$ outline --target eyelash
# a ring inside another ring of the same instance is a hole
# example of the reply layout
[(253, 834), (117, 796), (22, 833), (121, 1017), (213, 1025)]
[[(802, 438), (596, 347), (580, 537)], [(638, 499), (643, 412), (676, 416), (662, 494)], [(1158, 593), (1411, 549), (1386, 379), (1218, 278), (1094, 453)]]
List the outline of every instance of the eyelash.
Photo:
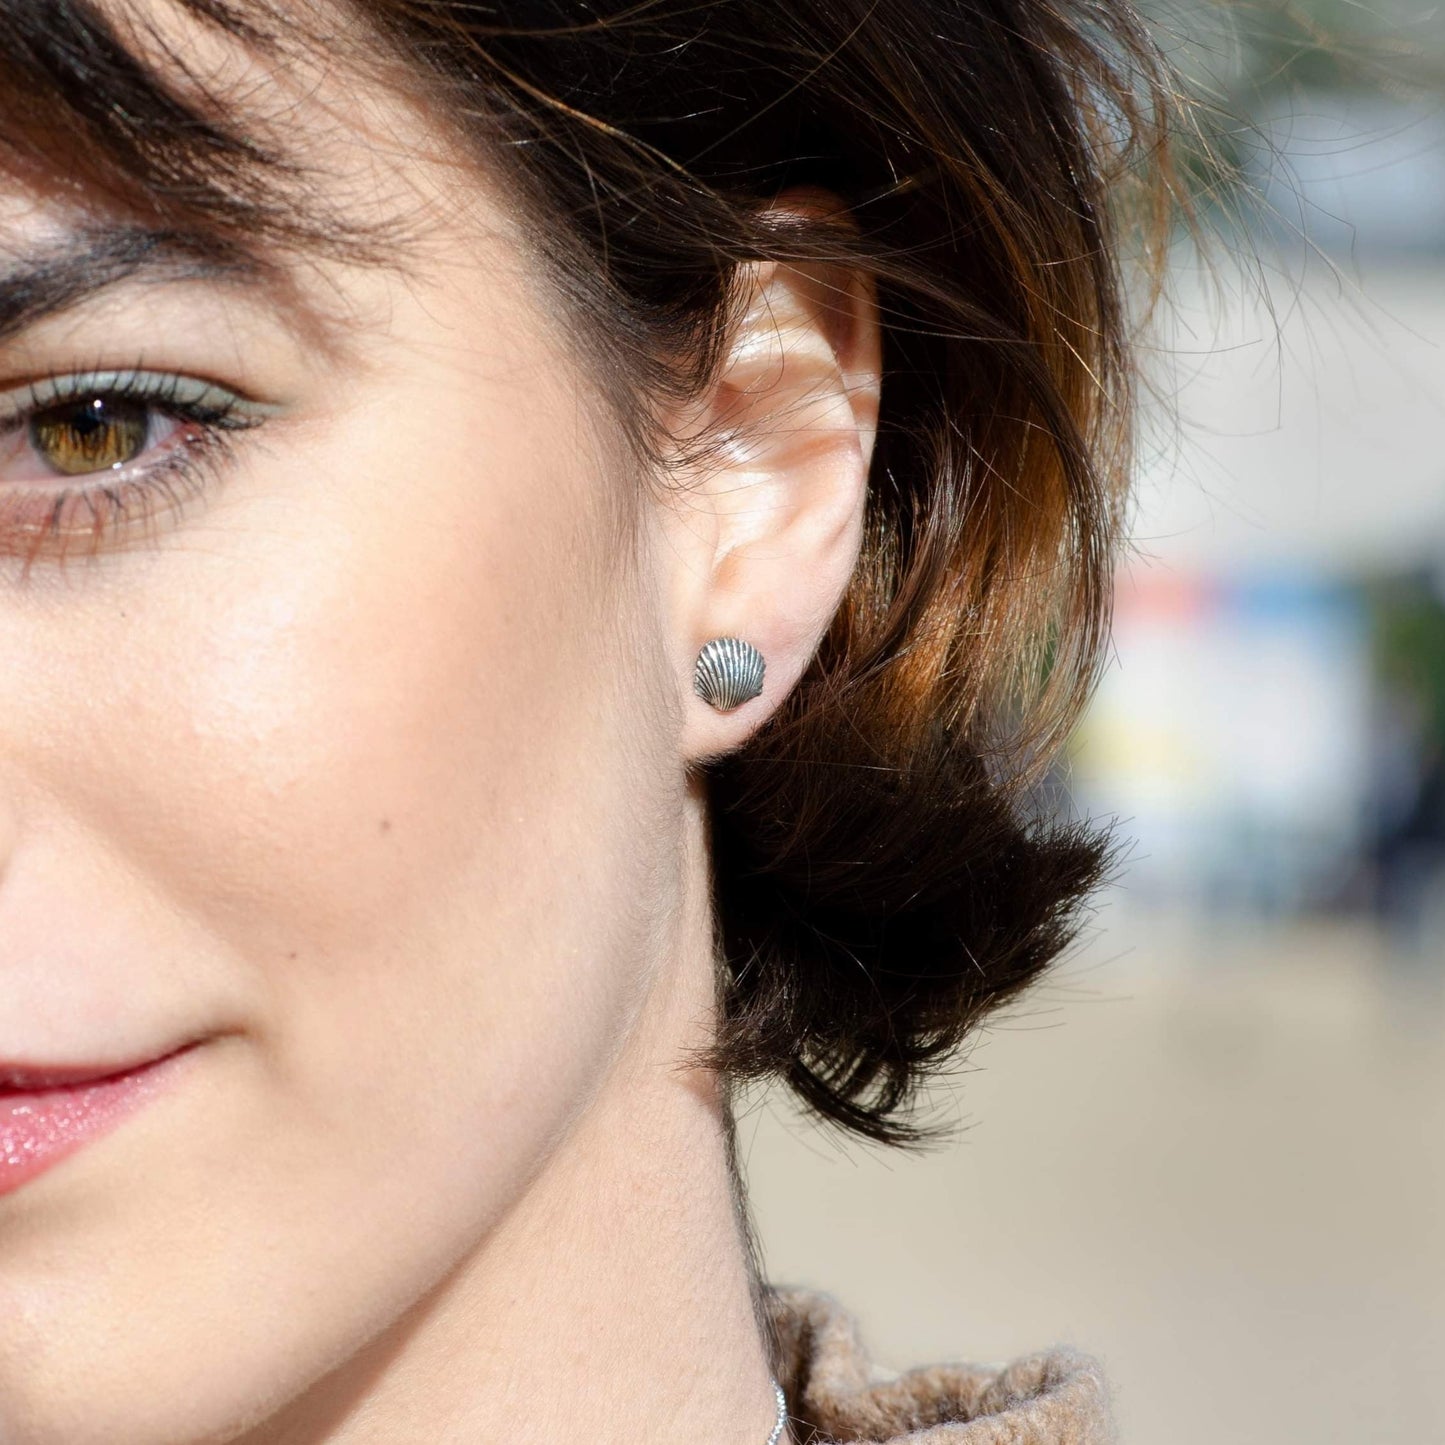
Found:
[(80, 541), (82, 554), (92, 558), (134, 529), (143, 527), (150, 536), (152, 524), (168, 513), (179, 517), (187, 503), (204, 495), (216, 481), (235, 443), (231, 434), (259, 426), (275, 408), (255, 402), (230, 389), (196, 377), (135, 367), (123, 370), (103, 369), (49, 375), (0, 395), (0, 439), (28, 429), (34, 417), (71, 402), (100, 398), (141, 406), (153, 426), (154, 413), (200, 430), (169, 443), (159, 459), (146, 466), (141, 454), (115, 468), (98, 469), (80, 484), (50, 489), (0, 483), (0, 555), (23, 555), (25, 576), (38, 556), (48, 556), (64, 564)]

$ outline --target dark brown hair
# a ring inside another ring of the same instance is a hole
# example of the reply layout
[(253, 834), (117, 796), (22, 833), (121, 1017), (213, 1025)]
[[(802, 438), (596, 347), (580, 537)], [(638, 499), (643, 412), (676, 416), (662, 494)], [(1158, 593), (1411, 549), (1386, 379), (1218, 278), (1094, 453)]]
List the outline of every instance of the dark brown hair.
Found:
[[(720, 965), (718, 1035), (707, 1061), (732, 1080), (778, 1074), (819, 1114), (873, 1138), (902, 1143), (928, 1135), (909, 1113), (919, 1083), (988, 1014), (1031, 983), (1075, 939), (1081, 907), (1113, 861), (1108, 831), (1051, 813), (1038, 790), (1093, 687), (1105, 638), (1131, 442), (1132, 394), (1120, 268), (1126, 230), (1147, 255), (1169, 220), (1170, 87), (1144, 27), (1125, 0), (346, 0), (337, 14), (362, 23), (366, 55), (498, 163), (539, 218), (536, 244), (607, 374), (626, 377), (629, 434), (657, 460), (668, 454), (651, 402), (701, 386), (721, 354), (738, 266), (755, 258), (840, 263), (875, 278), (885, 327), (882, 407), (862, 556), (842, 605), (804, 679), (747, 747), (710, 767)], [(202, 105), (84, 0), (0, 0), (0, 134), (13, 165), (56, 175), (166, 226), (201, 231), (220, 249), (240, 236), (350, 244), (306, 199), (305, 177), (219, 106)], [(279, 55), (300, 33), (316, 42), (325, 10), (245, 0), (175, 0), (206, 23)], [(763, 206), (786, 187), (821, 186), (844, 202), (847, 220), (781, 221)]]

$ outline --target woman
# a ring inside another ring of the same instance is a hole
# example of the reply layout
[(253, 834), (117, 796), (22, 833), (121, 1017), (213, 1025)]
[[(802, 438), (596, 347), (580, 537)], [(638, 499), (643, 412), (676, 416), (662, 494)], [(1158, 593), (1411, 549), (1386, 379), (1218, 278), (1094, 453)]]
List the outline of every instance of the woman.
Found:
[(0, 7), (0, 678), (0, 1071), (0, 1438), (6, 1445), (867, 1440), (1075, 1442), (1107, 1438), (1103, 1384), (1090, 1360), (1064, 1354), (874, 1380), (838, 1301), (760, 1280), (734, 1158), (730, 1103), (738, 1082), (779, 1074), (821, 1118), (883, 1142), (922, 1137), (908, 1109), (926, 1072), (1058, 955), (1110, 856), (1104, 836), (1028, 806), (1099, 662), (1131, 416), (1115, 232), (1131, 138), (1156, 151), (1164, 121), (1150, 48), (1125, 7), (1059, 9), (1040, 0), (500, 0), (275, 0), (6, 0)]

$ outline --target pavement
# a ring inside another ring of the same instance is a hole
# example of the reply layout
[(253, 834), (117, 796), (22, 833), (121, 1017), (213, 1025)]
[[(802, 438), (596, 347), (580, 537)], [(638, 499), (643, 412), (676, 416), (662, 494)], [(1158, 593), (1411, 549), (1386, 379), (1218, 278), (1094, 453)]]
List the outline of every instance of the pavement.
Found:
[(849, 1142), (805, 1122), (776, 1090), (757, 1091), (740, 1111), (739, 1142), (770, 1279), (830, 1290), (857, 1315), (873, 1355), (892, 1369), (945, 1360), (997, 1361), (1062, 1342), (1097, 1355), (1111, 1380), (1122, 1445), (1423, 1445), (1445, 1440), (1445, 946), (1404, 960), (1365, 923), (1336, 919), (1293, 924), (1118, 914), (1104, 907), (1081, 943), (1037, 990), (973, 1042), (955, 1073), (929, 1093), (930, 1118), (952, 1120), (958, 1131), (948, 1146), (920, 1157)]

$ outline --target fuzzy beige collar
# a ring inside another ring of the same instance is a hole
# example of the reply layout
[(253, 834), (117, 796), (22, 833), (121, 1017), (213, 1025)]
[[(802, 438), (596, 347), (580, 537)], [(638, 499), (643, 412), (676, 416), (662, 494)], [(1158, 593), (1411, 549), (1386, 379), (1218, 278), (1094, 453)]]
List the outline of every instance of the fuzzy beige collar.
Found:
[(955, 1363), (924, 1366), (895, 1375), (870, 1362), (863, 1348), (855, 1319), (829, 1293), (784, 1286), (769, 1286), (766, 1297), (781, 1351), (778, 1378), (787, 1398), (792, 1438), (800, 1445), (826, 1441), (874, 1445), (1018, 1445), (1114, 1445), (1107, 1386), (1097, 1360), (1061, 1347), (1021, 1357), (1001, 1366)]

